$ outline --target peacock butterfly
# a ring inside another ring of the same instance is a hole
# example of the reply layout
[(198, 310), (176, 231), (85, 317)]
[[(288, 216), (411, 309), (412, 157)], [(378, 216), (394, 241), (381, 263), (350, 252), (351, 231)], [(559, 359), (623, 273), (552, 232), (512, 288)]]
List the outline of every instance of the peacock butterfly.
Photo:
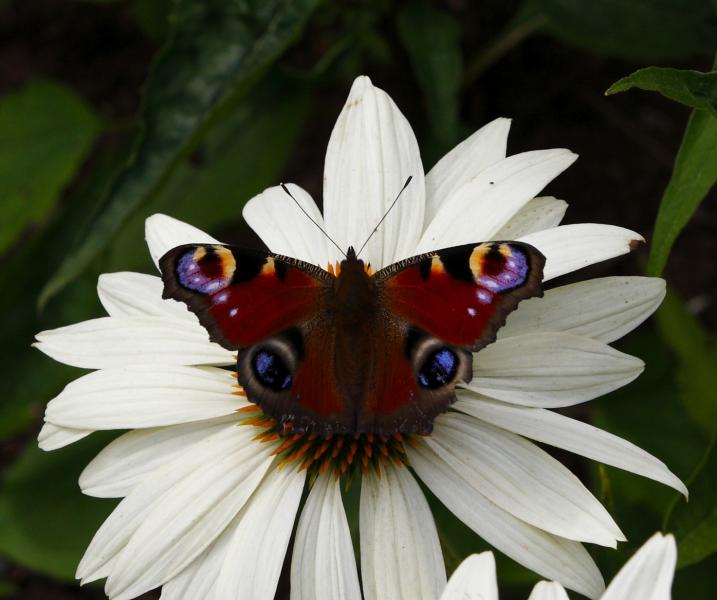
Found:
[(528, 244), (508, 241), (462, 245), (415, 256), (374, 272), (349, 248), (339, 267), (329, 270), (287, 256), (226, 245), (191, 244), (175, 247), (160, 259), (165, 297), (185, 302), (208, 331), (211, 340), (238, 353), (237, 374), (249, 400), (259, 405), (264, 413), (277, 420), (279, 433), (330, 435), (364, 433), (382, 434), (431, 432), (433, 419), (455, 401), (455, 384), (472, 378), (472, 354), (495, 340), (497, 330), (521, 299), (542, 295), (543, 254)]

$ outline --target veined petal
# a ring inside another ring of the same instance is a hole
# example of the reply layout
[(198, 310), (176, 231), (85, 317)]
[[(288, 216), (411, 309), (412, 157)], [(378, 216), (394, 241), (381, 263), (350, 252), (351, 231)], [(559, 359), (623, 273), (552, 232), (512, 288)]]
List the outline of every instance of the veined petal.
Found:
[(148, 365), (112, 369), (104, 369), (90, 373), (71, 382), (57, 397), (50, 401), (46, 410), (46, 420), (57, 425), (80, 429), (124, 429), (154, 427), (209, 419), (231, 414), (246, 404), (246, 399), (233, 394), (234, 380), (230, 371), (209, 367), (164, 366), (160, 370)]
[(387, 598), (403, 598), (435, 600), (446, 584), (445, 568), (437, 532), (429, 506), (418, 485), (408, 470), (390, 464), (381, 473), (380, 477), (370, 473), (362, 478), (360, 512), (361, 565), (364, 597), (368, 600), (381, 600)]
[(426, 205), (425, 224), (430, 223), (445, 200), (451, 196), (455, 191), (488, 167), (505, 158), (506, 154), (507, 141), (511, 120), (506, 118), (497, 118), (485, 125), (455, 147), (437, 162), (425, 178), (426, 194)]
[(474, 379), (464, 387), (493, 398), (520, 405), (554, 408), (573, 405), (593, 399), (625, 385), (637, 377), (643, 370), (644, 364), (641, 360), (618, 351), (600, 342), (564, 333), (539, 333), (504, 338), (488, 346), (474, 356)]
[(162, 585), (161, 600), (186, 600), (190, 599), (217, 600), (216, 587), (217, 579), (226, 555), (228, 545), (237, 529), (241, 515), (241, 511), (216, 539), (180, 573)]
[(94, 432), (94, 430), (90, 429), (77, 429), (58, 426), (52, 423), (46, 422), (42, 428), (38, 435), (38, 444), (41, 449), (45, 451), (51, 451), (65, 446), (80, 440)]
[[(326, 268), (329, 261), (326, 237), (322, 234), (317, 225), (326, 230), (323, 217), (310, 195), (300, 187), (294, 184), (286, 184), (296, 200), (309, 216), (308, 218), (280, 186), (271, 187), (251, 199), (245, 206), (242, 213), (245, 220), (272, 252), (296, 258)], [(316, 222), (312, 223), (309, 217)]]
[(498, 593), (496, 575), (495, 560), (493, 554), (489, 551), (478, 554), (474, 554), (463, 560), (451, 577), (439, 600), (498, 600)]
[(204, 472), (208, 466), (218, 464), (228, 456), (234, 455), (244, 447), (261, 448), (260, 444), (254, 443), (251, 438), (255, 435), (254, 427), (240, 427), (230, 422), (216, 433), (208, 436), (156, 469), (119, 504), (96, 533), (78, 567), (76, 576), (85, 583), (108, 576), (112, 570), (111, 567), (118, 555), (155, 507), (167, 505), (174, 492), (175, 486)]
[(656, 533), (643, 545), (623, 567), (611, 582), (601, 600), (629, 600), (633, 599), (648, 600), (669, 600), (671, 596), (671, 588), (676, 562), (676, 544), (673, 536)]
[(271, 470), (242, 511), (238, 526), (231, 539), (216, 584), (216, 595), (218, 599), (237, 600), (273, 600), (302, 494), (306, 473), (289, 468)]
[(564, 538), (616, 547), (616, 540), (624, 540), (622, 533), (603, 506), (565, 466), (538, 447), (521, 437), (468, 416), (449, 412), (436, 419), (433, 434), (425, 439), (425, 444), (460, 473), (467, 483), (491, 501), (516, 517), (534, 526)]
[(508, 157), (487, 168), (473, 179), (456, 190), (453, 195), (445, 200), (434, 218), (427, 226), (416, 249), (415, 254), (431, 251), (436, 249), (493, 239), (495, 234), (526, 204), (550, 182), (576, 160), (577, 155), (565, 149), (526, 152)]
[(159, 269), (159, 259), (167, 252), (178, 245), (193, 243), (207, 243), (212, 244), (220, 242), (208, 234), (193, 226), (158, 212), (145, 220), (145, 236), (152, 260)]
[(473, 487), (467, 484), (462, 476), (422, 441), (414, 448), (406, 447), (412, 467), (421, 479), (450, 511), (489, 543), (515, 560), (545, 577), (559, 581), (567, 587), (592, 598), (598, 598), (604, 589), (602, 577), (595, 563), (581, 544), (549, 534), (516, 518), (489, 500)]
[[(372, 85), (369, 77), (361, 76), (354, 81), (346, 103), (332, 131), (327, 150), (324, 171), (324, 214), (328, 233), (343, 250), (352, 245), (358, 250), (378, 223), (410, 175), (413, 179), (396, 205), (361, 254), (361, 258), (377, 269), (413, 254), (423, 226), (425, 203), (425, 192), (423, 168), (416, 138), (408, 122), (388, 94)], [(330, 249), (334, 258), (340, 258), (335, 249)]]
[(555, 227), (562, 221), (568, 206), (567, 202), (551, 196), (533, 198), (524, 206), (502, 227), (493, 236), (495, 240), (513, 240), (531, 233)]
[(627, 276), (599, 278), (560, 287), (546, 291), (543, 298), (534, 298), (522, 302), (517, 310), (510, 314), (504, 327), (499, 330), (499, 338), (544, 331), (564, 332), (608, 343), (616, 340), (635, 328), (655, 311), (665, 296), (665, 281), (659, 278)]
[(149, 475), (164, 464), (172, 460), (191, 446), (225, 428), (229, 424), (238, 424), (237, 417), (233, 414), (226, 417), (171, 426), (136, 430), (123, 434), (105, 447), (85, 468), (79, 478), (79, 486), (85, 494), (97, 497), (121, 497), (126, 496)]
[(568, 596), (564, 588), (557, 582), (552, 582), (542, 581), (535, 585), (528, 599), (529, 600), (569, 600)]
[(628, 441), (588, 424), (545, 409), (520, 407), (489, 399), (471, 392), (462, 391), (458, 393), (459, 400), (454, 404), (453, 408), (496, 426), (552, 446), (564, 449), (577, 454), (660, 482), (669, 486), (687, 496), (687, 488), (661, 461)]
[[(272, 461), (269, 447), (243, 439), (243, 443), (227, 454), (217, 455), (204, 463), (202, 467), (178, 482), (148, 510), (143, 520), (117, 558), (105, 586), (106, 594), (116, 600), (129, 600), (166, 582), (177, 575), (212, 543), (242, 508), (259, 484)], [(247, 427), (249, 435), (256, 434), (254, 428)], [(244, 436), (235, 431), (237, 439)]]
[(304, 484), (305, 474), (289, 469), (271, 469), (247, 503), (212, 545), (179, 574), (163, 586), (162, 595), (163, 600), (183, 600), (195, 598), (205, 600), (231, 600), (273, 598), (276, 586)]
[(156, 276), (132, 272), (118, 272), (100, 275), (97, 286), (99, 299), (109, 315), (115, 317), (149, 316), (166, 317), (197, 322), (196, 316), (187, 309), (186, 305), (175, 300), (162, 298), (163, 284), (160, 278)]
[(333, 600), (337, 599), (362, 600), (356, 565), (347, 519), (340, 495), (339, 481), (330, 475), (320, 475), (315, 482), (303, 508), (296, 533), (291, 566), (291, 600)]
[(608, 259), (628, 253), (639, 242), (644, 242), (644, 238), (635, 232), (616, 226), (596, 224), (575, 224), (561, 226), (533, 233), (520, 237), (519, 240), (533, 245), (545, 255), (546, 261), (543, 280), (546, 281), (559, 276)]
[(89, 369), (99, 369), (135, 365), (199, 365), (203, 364), (226, 365), (235, 363), (234, 355), (217, 344), (210, 342), (207, 331), (197, 322), (156, 317), (105, 317), (84, 321), (71, 325), (41, 332), (36, 335), (36, 347), (51, 358), (69, 365)]

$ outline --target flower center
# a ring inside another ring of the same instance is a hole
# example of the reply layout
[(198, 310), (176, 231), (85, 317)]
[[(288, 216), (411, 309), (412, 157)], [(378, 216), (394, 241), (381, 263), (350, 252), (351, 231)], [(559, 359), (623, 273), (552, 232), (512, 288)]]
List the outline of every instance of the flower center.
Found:
[(258, 405), (250, 404), (236, 411), (242, 416), (240, 424), (252, 426), (262, 429), (253, 437), (256, 441), (276, 445), (272, 454), (279, 457), (279, 467), (292, 466), (300, 471), (307, 470), (313, 475), (330, 471), (337, 477), (347, 475), (350, 481), (359, 469), (363, 475), (373, 470), (380, 476), (381, 466), (387, 466), (391, 461), (399, 466), (409, 465), (404, 444), (416, 445), (415, 435), (396, 433), (390, 436), (369, 433), (337, 434), (324, 437), (314, 434), (292, 434), (281, 437), (276, 420), (264, 414)]

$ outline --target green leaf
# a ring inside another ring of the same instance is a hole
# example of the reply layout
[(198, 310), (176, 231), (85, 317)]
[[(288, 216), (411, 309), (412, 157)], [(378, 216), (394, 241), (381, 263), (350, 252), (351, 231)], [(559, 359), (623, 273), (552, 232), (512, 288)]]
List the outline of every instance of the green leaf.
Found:
[(650, 275), (657, 276), (662, 273), (672, 247), (677, 237), (714, 184), (717, 180), (717, 120), (705, 111), (695, 110), (690, 116), (675, 162), (672, 174), (661, 201), (656, 220), (647, 270)]
[(639, 70), (621, 79), (612, 85), (604, 94), (609, 95), (629, 90), (636, 87), (644, 90), (655, 91), (670, 99), (696, 109), (708, 110), (713, 116), (717, 116), (717, 71), (706, 73), (690, 70), (683, 70), (670, 68), (648, 67)]
[[(205, 230), (217, 233), (220, 227), (231, 233), (233, 224), (241, 219), (241, 211), (247, 200), (267, 187), (276, 184), (281, 170), (293, 149), (310, 107), (310, 96), (304, 84), (291, 84), (272, 74), (249, 95), (229, 117), (209, 131), (197, 152), (197, 160), (185, 160), (172, 174), (162, 190), (132, 216), (113, 242), (102, 262), (102, 271), (109, 271), (134, 269), (156, 271), (145, 245), (141, 242), (144, 238), (144, 220), (153, 213), (163, 212)], [(234, 236), (234, 241), (241, 242), (242, 234), (238, 231)]]
[(682, 57), (697, 53), (713, 54), (717, 37), (717, 15), (712, 0), (528, 0), (528, 4), (536, 7), (547, 19), (546, 30), (562, 41), (584, 48), (593, 53), (643, 60)]
[(690, 493), (690, 501), (677, 503), (667, 518), (665, 526), (666, 530), (674, 532), (678, 543), (678, 568), (698, 563), (717, 551), (717, 447), (714, 437), (695, 473), (688, 482)]
[(26, 228), (42, 219), (52, 208), (63, 189), (73, 177), (93, 143), (100, 128), (100, 121), (91, 108), (68, 88), (60, 84), (47, 81), (38, 81), (29, 84), (19, 91), (0, 98), (0, 214), (0, 253), (7, 249)]
[(431, 130), (432, 141), (429, 145), (429, 155), (438, 157), (451, 148), (458, 140), (460, 132), (459, 117), (459, 93), (463, 72), (460, 45), (460, 29), (455, 19), (446, 12), (434, 8), (428, 3), (407, 4), (398, 17), (398, 29), (401, 40), (408, 53), (411, 64), (424, 96)]
[[(41, 330), (64, 325), (102, 315), (96, 293), (97, 276), (101, 271), (136, 270), (156, 272), (144, 243), (144, 218), (155, 212), (165, 212), (216, 234), (222, 225), (226, 228), (239, 218), (245, 201), (269, 185), (276, 183), (279, 172), (292, 151), (310, 106), (311, 97), (305, 84), (279, 80), (272, 72), (223, 121), (213, 124), (195, 156), (186, 158), (173, 173), (162, 190), (132, 216), (107, 249), (72, 285), (65, 288), (39, 316), (33, 302), (42, 285), (51, 275), (67, 244), (68, 237), (99, 189), (105, 187), (122, 149), (102, 159), (89, 174), (94, 181), (83, 181), (67, 200), (67, 212), (0, 273), (0, 287), (6, 291), (0, 298), (0, 329), (7, 338), (0, 347), (0, 359), (6, 371), (0, 381), (0, 438), (25, 426), (31, 415), (40, 413), (45, 403), (80, 372), (52, 360), (30, 347), (34, 334)], [(241, 241), (235, 232), (230, 241)]]
[(169, 28), (169, 15), (171, 11), (172, 4), (172, 0), (134, 0), (133, 7), (133, 11), (136, 19), (141, 28), (151, 39), (161, 41), (165, 39)]
[(42, 232), (23, 245), (0, 270), (0, 289), (5, 290), (0, 296), (0, 329), (3, 333), (4, 342), (0, 347), (0, 362), (3, 366), (3, 375), (0, 379), (0, 438), (18, 433), (41, 409), (40, 403), (45, 404), (72, 377), (78, 374), (77, 370), (49, 359), (31, 346), (36, 332), (50, 328), (101, 315), (95, 289), (98, 271), (88, 267), (76, 284), (67, 288), (40, 315), (36, 309), (35, 301), (44, 283), (53, 273), (61, 259), (64, 251), (74, 238), (76, 227), (86, 219), (100, 190), (106, 189), (121, 157), (125, 155), (129, 144), (113, 137), (101, 145), (92, 160), (91, 167), (77, 182), (63, 200), (62, 210), (52, 214), (54, 218)]
[(717, 350), (715, 339), (704, 331), (697, 320), (689, 313), (674, 292), (670, 291), (656, 314), (660, 332), (665, 344), (675, 353), (675, 380), (678, 386), (680, 396), (688, 415), (709, 437), (717, 433)]
[(52, 453), (44, 453), (32, 443), (19, 460), (6, 472), (0, 492), (0, 554), (35, 571), (65, 580), (73, 580), (78, 562), (96, 530), (117, 502), (82, 496), (76, 480), (86, 463), (110, 438), (106, 435), (94, 434), (91, 438)]
[(248, 88), (267, 65), (274, 61), (296, 35), (318, 0), (279, 0), (252, 3), (236, 0), (177, 0), (171, 19), (172, 28), (167, 42), (153, 68), (143, 99), (142, 131), (130, 162), (114, 183), (90, 225), (80, 234), (78, 243), (43, 290), (40, 299), (41, 306), (72, 279), (81, 273), (92, 259), (109, 243), (129, 217), (151, 197), (178, 163), (195, 145), (211, 119), (226, 102)]

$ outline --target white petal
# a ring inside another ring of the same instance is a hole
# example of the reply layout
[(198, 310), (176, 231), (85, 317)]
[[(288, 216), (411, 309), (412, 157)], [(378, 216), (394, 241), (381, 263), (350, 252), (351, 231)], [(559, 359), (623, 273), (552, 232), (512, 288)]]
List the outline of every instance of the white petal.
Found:
[[(409, 176), (414, 178), (360, 256), (377, 269), (413, 254), (423, 226), (425, 203), (425, 191), (423, 169), (417, 142), (410, 125), (390, 97), (382, 90), (373, 86), (369, 78), (364, 76), (355, 80), (346, 103), (333, 129), (327, 149), (324, 173), (324, 213), (328, 233), (343, 250), (352, 245), (358, 250), (382, 217), (399, 192)], [(332, 254), (337, 259), (338, 253), (333, 249)]]
[(671, 588), (676, 562), (676, 544), (673, 536), (656, 533), (641, 547), (625, 565), (611, 582), (601, 600), (669, 600), (671, 596)]
[(38, 444), (41, 449), (45, 451), (51, 451), (65, 446), (80, 440), (94, 432), (94, 430), (90, 429), (77, 429), (62, 427), (46, 422), (39, 433), (38, 438)]
[(194, 444), (223, 429), (232, 422), (237, 423), (237, 417), (233, 415), (227, 417), (172, 426), (137, 430), (126, 433), (114, 440), (99, 453), (85, 468), (79, 478), (79, 486), (85, 494), (97, 497), (122, 497), (127, 495), (151, 473), (186, 450)]
[(445, 568), (437, 532), (430, 509), (417, 483), (406, 468), (390, 465), (381, 472), (381, 478), (372, 473), (363, 477), (361, 488), (360, 514), (361, 566), (364, 596), (368, 600), (381, 600), (387, 598), (405, 598), (433, 600), (439, 595), (446, 583)]
[(291, 600), (333, 600), (337, 599), (362, 600), (356, 565), (347, 519), (340, 495), (339, 481), (331, 475), (322, 475), (316, 480), (306, 501), (299, 521), (293, 551), (291, 570)]
[(617, 540), (624, 540), (624, 536), (603, 506), (567, 468), (540, 448), (521, 437), (468, 416), (449, 412), (436, 419), (433, 434), (424, 441), (432, 450), (461, 474), (465, 481), (493, 502), (516, 517), (536, 527), (565, 538), (615, 547)]
[(242, 440), (235, 450), (222, 455), (216, 455), (202, 467), (178, 482), (152, 506), (131, 538), (119, 555), (105, 586), (107, 595), (117, 600), (129, 600), (166, 582), (178, 574), (208, 547), (216, 539), (244, 505), (260, 482), (273, 459), (270, 455), (270, 447), (250, 440), (256, 429), (247, 427), (249, 436), (240, 434), (241, 427), (235, 427), (236, 438)]
[(533, 245), (544, 254), (547, 259), (543, 279), (545, 281), (582, 268), (629, 252), (637, 242), (644, 242), (644, 238), (635, 232), (615, 226), (596, 224), (575, 224), (556, 227), (522, 236), (519, 240)]
[(578, 156), (565, 149), (526, 152), (511, 156), (487, 168), (472, 180), (462, 186), (444, 201), (440, 209), (423, 234), (416, 250), (416, 254), (447, 247), (493, 239), (495, 234), (527, 203), (551, 181), (574, 162)]
[(524, 206), (498, 231), (494, 235), (495, 240), (513, 240), (531, 233), (555, 227), (562, 221), (568, 206), (566, 202), (550, 196), (533, 198)]
[(480, 554), (474, 554), (465, 559), (454, 572), (439, 600), (498, 600), (498, 594), (495, 563), (493, 555), (489, 550)]
[(145, 222), (145, 237), (152, 259), (159, 269), (159, 259), (167, 252), (178, 245), (193, 243), (221, 243), (208, 234), (193, 226), (163, 214), (158, 213), (147, 218)]
[(131, 365), (195, 365), (204, 364), (229, 365), (235, 362), (234, 355), (217, 344), (210, 342), (207, 331), (197, 322), (156, 317), (105, 317), (85, 321), (72, 325), (38, 333), (36, 347), (55, 360), (73, 366), (90, 369), (98, 369)]
[(162, 299), (163, 287), (162, 280), (156, 276), (132, 272), (119, 272), (100, 275), (98, 282), (98, 296), (103, 306), (109, 315), (114, 317), (133, 316), (152, 316), (167, 317), (196, 322), (196, 316), (188, 310), (185, 304), (169, 299)]
[(50, 401), (46, 410), (46, 421), (66, 427), (92, 429), (124, 429), (154, 427), (209, 419), (231, 414), (246, 404), (245, 398), (235, 395), (233, 387), (235, 382), (230, 371), (211, 367), (196, 367), (166, 366), (159, 369), (149, 366), (135, 366), (116, 369), (104, 369), (90, 373), (71, 382), (57, 397)]
[(483, 126), (441, 158), (426, 176), (425, 180), (426, 192), (426, 206), (425, 223), (429, 223), (433, 219), (441, 205), (448, 198), (460, 187), (468, 182), (486, 168), (505, 158), (506, 154), (507, 141), (511, 120), (506, 118), (498, 118)]
[(157, 469), (129, 494), (116, 508), (96, 533), (78, 567), (76, 576), (86, 583), (109, 575), (113, 561), (154, 508), (167, 505), (177, 485), (223, 460), (226, 456), (233, 455), (243, 447), (256, 448), (256, 444), (251, 440), (256, 430), (250, 426), (242, 427), (229, 423), (217, 433), (206, 437)]
[(505, 325), (498, 333), (501, 338), (541, 331), (564, 332), (597, 340), (606, 343), (616, 340), (635, 328), (655, 311), (665, 296), (665, 283), (663, 279), (646, 277), (607, 277), (580, 282), (546, 291), (544, 297), (530, 299), (521, 303), (516, 311), (510, 314)]
[[(310, 220), (279, 185), (267, 189), (250, 200), (245, 206), (242, 213), (245, 220), (272, 252), (296, 258), (325, 268), (330, 260), (326, 242), (330, 243), (315, 224)], [(301, 206), (322, 229), (326, 229), (321, 213), (310, 195), (296, 184), (287, 184), (287, 187)]]
[(535, 585), (528, 599), (529, 600), (569, 600), (564, 588), (557, 582), (552, 582), (542, 581)]
[(645, 367), (642, 361), (599, 342), (565, 333), (539, 333), (503, 338), (474, 355), (474, 379), (465, 387), (496, 399), (520, 405), (554, 408), (573, 405), (593, 399), (625, 385), (637, 377)]
[(270, 471), (243, 510), (236, 530), (231, 539), (216, 585), (217, 598), (229, 600), (273, 600), (302, 494), (306, 474), (289, 467)]
[(162, 585), (161, 600), (185, 600), (192, 599), (217, 600), (216, 589), (217, 579), (226, 555), (228, 546), (238, 526), (241, 515), (241, 511), (207, 549), (199, 555), (180, 573)]
[(494, 425), (524, 436), (624, 470), (629, 471), (668, 485), (686, 496), (687, 488), (661, 461), (633, 444), (617, 436), (582, 422), (545, 409), (520, 407), (492, 400), (470, 392), (458, 392), (459, 399), (454, 408)]
[(424, 443), (419, 443), (415, 448), (407, 447), (410, 462), (416, 473), (446, 507), (468, 526), (489, 543), (518, 562), (546, 577), (557, 580), (567, 587), (596, 599), (604, 589), (602, 578), (593, 560), (581, 544), (549, 534), (514, 517), (487, 499), (471, 486), (467, 485), (463, 477)]

